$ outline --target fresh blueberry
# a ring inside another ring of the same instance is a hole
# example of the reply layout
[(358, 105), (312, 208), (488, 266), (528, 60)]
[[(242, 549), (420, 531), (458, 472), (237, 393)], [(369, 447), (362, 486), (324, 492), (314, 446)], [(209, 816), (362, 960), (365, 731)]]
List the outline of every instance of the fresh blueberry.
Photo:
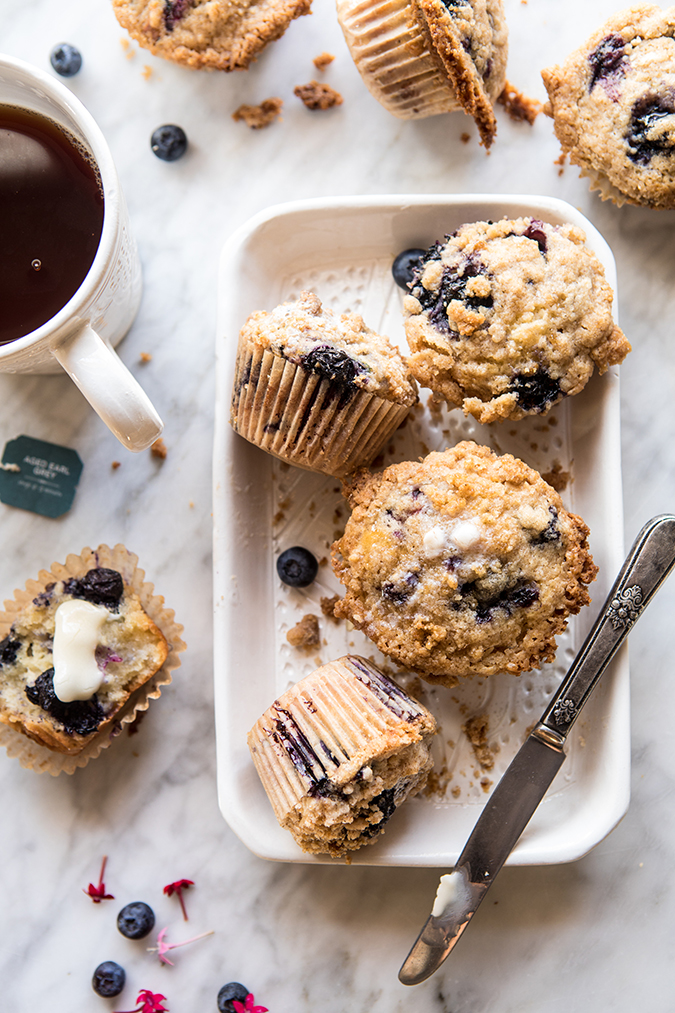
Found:
[(426, 250), (413, 248), (402, 251), (394, 260), (392, 266), (392, 272), (395, 283), (404, 290), (408, 291), (409, 284), (413, 279), (413, 270), (419, 266), (421, 258), (425, 255)]
[(235, 1009), (232, 1000), (236, 1000), (241, 1003), (244, 1003), (249, 993), (248, 989), (240, 983), (236, 982), (231, 982), (222, 986), (218, 993), (217, 1001), (217, 1005), (219, 1013), (235, 1013)]
[(82, 58), (81, 54), (77, 48), (67, 43), (63, 43), (54, 47), (50, 55), (50, 61), (53, 68), (60, 76), (67, 77), (71, 77), (75, 75), (80, 71), (82, 63)]
[(112, 997), (116, 996), (121, 992), (125, 985), (126, 975), (124, 970), (120, 965), (113, 961), (105, 961), (98, 966), (95, 971), (92, 978), (92, 986), (94, 990), (99, 996), (106, 997)]
[(308, 550), (300, 546), (296, 546), (283, 551), (277, 559), (277, 573), (283, 582), (294, 587), (305, 587), (309, 585), (315, 580), (318, 570), (318, 563), (315, 556)]
[(141, 939), (148, 935), (155, 925), (155, 916), (151, 907), (144, 902), (132, 902), (124, 907), (119, 913), (117, 919), (117, 927), (122, 935), (131, 939)]
[(156, 129), (151, 136), (151, 149), (157, 157), (165, 161), (173, 161), (179, 159), (185, 154), (188, 144), (187, 137), (182, 127), (172, 124), (167, 124)]
[(103, 605), (112, 609), (118, 606), (124, 591), (123, 579), (118, 571), (108, 568), (98, 567), (90, 569), (82, 578), (70, 578), (64, 582), (64, 591), (74, 597), (86, 600), (97, 605)]

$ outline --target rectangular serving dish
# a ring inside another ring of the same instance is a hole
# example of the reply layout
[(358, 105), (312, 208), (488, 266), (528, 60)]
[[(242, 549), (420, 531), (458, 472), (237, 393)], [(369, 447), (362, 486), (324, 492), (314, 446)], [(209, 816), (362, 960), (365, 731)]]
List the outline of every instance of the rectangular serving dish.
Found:
[[(393, 669), (361, 633), (321, 615), (320, 599), (342, 591), (328, 564), (330, 546), (349, 514), (336, 480), (285, 465), (234, 434), (228, 421), (238, 332), (250, 313), (296, 297), (303, 288), (311, 289), (336, 312), (355, 311), (406, 350), (401, 313), (402, 292), (394, 285), (390, 268), (395, 255), (407, 248), (426, 248), (467, 221), (532, 216), (558, 225), (568, 221), (582, 228), (616, 293), (616, 268), (610, 248), (588, 220), (564, 201), (540, 196), (434, 195), (357, 197), (310, 200), (269, 208), (238, 229), (225, 244), (219, 266), (214, 464), (214, 668), (219, 805), (231, 828), (254, 853), (266, 859), (318, 863), (331, 860), (304, 854), (278, 824), (252, 764), (246, 742), (247, 731), (282, 691), (322, 663), (355, 652)], [(444, 867), (453, 866), (489, 793), (548, 700), (582, 642), (623, 561), (623, 533), (618, 369), (612, 368), (602, 377), (595, 375), (581, 395), (563, 401), (546, 416), (484, 427), (459, 412), (427, 405), (428, 391), (421, 391), (421, 405), (386, 447), (383, 463), (415, 458), (471, 438), (499, 452), (511, 452), (544, 474), (556, 473), (566, 484), (561, 493), (566, 507), (581, 515), (591, 528), (590, 547), (601, 572), (591, 588), (593, 604), (574, 618), (558, 641), (557, 661), (537, 672), (470, 680), (451, 690), (415, 681), (415, 690), (441, 723), (434, 747), (433, 792), (405, 802), (376, 843), (353, 854), (354, 864)], [(507, 863), (515, 866), (565, 862), (583, 856), (611, 830), (625, 813), (629, 799), (630, 752), (628, 656), (625, 647), (613, 662), (570, 737), (567, 760)], [(316, 582), (305, 590), (287, 588), (275, 576), (277, 553), (294, 544), (306, 545), (322, 562)], [(320, 617), (322, 644), (309, 655), (287, 643), (285, 632), (310, 611)], [(493, 769), (480, 767), (462, 727), (470, 717), (487, 714)]]

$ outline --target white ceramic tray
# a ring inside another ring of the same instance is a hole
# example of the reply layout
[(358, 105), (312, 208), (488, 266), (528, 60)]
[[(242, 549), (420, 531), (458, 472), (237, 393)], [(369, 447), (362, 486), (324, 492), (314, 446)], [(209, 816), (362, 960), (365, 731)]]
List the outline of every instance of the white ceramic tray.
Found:
[[(318, 863), (320, 858), (304, 855), (287, 832), (280, 829), (253, 767), (246, 743), (247, 730), (285, 688), (321, 664), (350, 652), (385, 661), (363, 634), (322, 617), (319, 598), (341, 592), (328, 563), (330, 544), (343, 527), (348, 512), (337, 481), (284, 465), (234, 434), (228, 422), (237, 335), (249, 312), (271, 308), (310, 287), (333, 310), (360, 312), (369, 325), (405, 345), (400, 309), (403, 295), (391, 278), (394, 255), (409, 247), (425, 248), (467, 221), (529, 215), (554, 223), (580, 224), (616, 292), (616, 270), (610, 249), (592, 225), (576, 209), (557, 199), (530, 196), (438, 195), (363, 197), (306, 201), (267, 209), (244, 225), (227, 241), (220, 261), (214, 478), (215, 699), (219, 801), (224, 816), (242, 841), (261, 858)], [(601, 573), (591, 589), (594, 601), (560, 637), (556, 662), (535, 673), (470, 680), (454, 690), (424, 686), (423, 698), (443, 727), (434, 745), (437, 791), (405, 802), (376, 843), (354, 854), (354, 864), (448, 867), (455, 862), (487, 796), (553, 692), (582, 641), (623, 560), (618, 370), (592, 379), (582, 394), (561, 403), (547, 417), (484, 427), (457, 411), (430, 411), (424, 390), (421, 406), (386, 448), (384, 463), (415, 458), (468, 437), (517, 456), (545, 474), (556, 464), (571, 475), (562, 495), (567, 507), (582, 515), (591, 528), (591, 548)], [(611, 830), (628, 808), (630, 763), (628, 662), (625, 648), (609, 669), (570, 737), (566, 762), (510, 858), (513, 866), (563, 862), (582, 856)], [(323, 562), (316, 582), (304, 591), (283, 586), (274, 571), (277, 553), (294, 544), (306, 545)], [(494, 770), (480, 770), (461, 725), (478, 713), (489, 716), (489, 742), (495, 753)], [(285, 632), (309, 611), (320, 617), (322, 646), (309, 656), (287, 644)]]

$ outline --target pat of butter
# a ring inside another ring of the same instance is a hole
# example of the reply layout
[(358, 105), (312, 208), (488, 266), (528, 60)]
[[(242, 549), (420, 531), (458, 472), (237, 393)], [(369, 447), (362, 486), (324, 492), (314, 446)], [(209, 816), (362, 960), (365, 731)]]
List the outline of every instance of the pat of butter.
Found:
[(465, 875), (460, 871), (454, 869), (451, 873), (441, 876), (434, 903), (431, 913), (433, 917), (440, 918), (449, 907), (466, 905), (469, 897)]
[(82, 600), (74, 599), (63, 602), (56, 610), (53, 650), (54, 674), (54, 691), (59, 700), (66, 703), (78, 700), (88, 700), (98, 691), (105, 675), (97, 664), (95, 652), (102, 628), (110, 616), (108, 609)]

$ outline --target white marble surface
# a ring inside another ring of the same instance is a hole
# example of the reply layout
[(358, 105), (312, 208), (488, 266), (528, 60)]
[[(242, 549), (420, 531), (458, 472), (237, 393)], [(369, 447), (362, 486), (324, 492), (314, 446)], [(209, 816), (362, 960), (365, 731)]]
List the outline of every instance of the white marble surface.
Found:
[[(461, 113), (409, 124), (395, 121), (367, 94), (344, 46), (330, 0), (314, 0), (314, 14), (293, 24), (248, 72), (230, 76), (188, 71), (153, 58), (133, 45), (126, 53), (107, 0), (0, 0), (3, 51), (47, 69), (52, 45), (67, 40), (81, 48), (85, 66), (69, 85), (99, 121), (118, 164), (144, 266), (145, 292), (140, 315), (119, 351), (166, 419), (166, 461), (124, 452), (65, 377), (0, 377), (0, 444), (22, 432), (77, 448), (85, 465), (74, 508), (56, 522), (1, 506), (0, 594), (6, 597), (41, 567), (89, 544), (122, 541), (133, 550), (186, 629), (183, 665), (134, 738), (123, 736), (102, 757), (71, 777), (39, 776), (0, 756), (1, 1008), (18, 1012), (132, 1009), (140, 987), (166, 994), (171, 1013), (211, 1012), (221, 983), (242, 980), (273, 1013), (418, 1013), (553, 1013), (557, 1011), (672, 1009), (671, 943), (675, 906), (669, 871), (675, 862), (673, 733), (675, 710), (670, 663), (675, 582), (667, 585), (631, 636), (633, 787), (631, 807), (620, 826), (588, 856), (572, 865), (504, 870), (456, 953), (432, 979), (410, 991), (397, 982), (397, 970), (429, 909), (437, 881), (436, 871), (267, 864), (250, 854), (229, 829), (217, 809), (212, 697), (210, 475), (216, 268), (220, 247), (233, 229), (261, 208), (288, 199), (344, 193), (535, 192), (562, 197), (581, 209), (609, 240), (618, 261), (620, 317), (635, 350), (621, 369), (626, 543), (649, 517), (675, 506), (673, 395), (675, 383), (674, 213), (603, 205), (568, 166), (560, 175), (551, 124), (542, 115), (533, 127), (512, 124), (500, 112), (498, 139), (489, 157), (477, 144), (475, 128)], [(562, 58), (619, 6), (608, 0), (505, 0), (511, 33), (510, 80), (543, 99), (539, 69)], [(173, 942), (212, 928), (215, 935), (175, 953), (176, 967), (161, 967), (142, 943), (127, 942), (115, 931), (116, 910), (132, 898), (151, 902)], [(310, 59), (325, 49), (337, 55), (324, 77), (344, 94), (344, 106), (326, 113), (309, 113), (292, 94), (292, 87), (317, 75)], [(163, 122), (179, 122), (190, 136), (190, 154), (175, 164), (160, 163), (149, 150), (149, 133)], [(272, 95), (285, 98), (284, 121), (257, 133), (230, 119), (236, 106)], [(97, 998), (88, 984), (95, 965), (114, 958), (127, 967), (128, 985), (117, 1001)], [(97, 876), (102, 854), (109, 854), (106, 884), (117, 899), (95, 906), (80, 891)], [(190, 923), (183, 925), (176, 900), (162, 897), (162, 885), (184, 876), (197, 882), (187, 896)]]

